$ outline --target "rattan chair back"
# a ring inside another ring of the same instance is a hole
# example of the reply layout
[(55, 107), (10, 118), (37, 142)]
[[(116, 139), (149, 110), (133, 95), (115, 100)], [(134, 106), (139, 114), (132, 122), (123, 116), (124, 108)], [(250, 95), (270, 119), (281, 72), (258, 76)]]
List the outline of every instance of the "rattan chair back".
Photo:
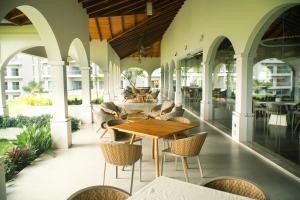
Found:
[(110, 132), (111, 139), (112, 141), (116, 141), (120, 140), (124, 138), (131, 138), (132, 136), (132, 134), (119, 131), (115, 129), (113, 129), (110, 127), (126, 123), (129, 121), (118, 119), (112, 119), (114, 120), (109, 120), (107, 123), (107, 127), (109, 134)]
[(255, 184), (249, 181), (237, 178), (231, 177), (221, 177), (213, 180), (203, 185), (206, 187), (235, 194), (246, 197), (259, 200), (266, 200), (268, 199), (264, 192)]
[(174, 121), (186, 124), (191, 124), (191, 121), (188, 119), (184, 117), (174, 117), (176, 118), (172, 118), (167, 121)]
[(190, 137), (176, 140), (174, 140), (170, 142), (171, 146), (171, 152), (177, 155), (186, 157), (197, 156), (200, 152), (206, 138), (207, 134), (206, 132), (202, 132), (191, 136)]
[(102, 151), (104, 158), (106, 162), (113, 165), (122, 166), (131, 165), (141, 158), (142, 151), (142, 147), (141, 145), (137, 145), (122, 143), (100, 143), (100, 147)]
[(125, 200), (129, 197), (129, 193), (128, 193), (125, 191), (118, 188), (113, 187), (109, 186), (94, 186), (86, 188), (80, 190), (69, 197), (67, 200)]

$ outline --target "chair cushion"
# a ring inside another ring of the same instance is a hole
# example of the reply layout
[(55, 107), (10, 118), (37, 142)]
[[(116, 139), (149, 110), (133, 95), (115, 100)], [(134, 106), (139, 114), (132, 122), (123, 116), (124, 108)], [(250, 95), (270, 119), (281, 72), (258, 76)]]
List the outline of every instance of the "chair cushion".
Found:
[(101, 104), (101, 107), (105, 109), (111, 110), (117, 112), (119, 112), (117, 108), (113, 102), (105, 102)]
[(170, 101), (164, 101), (161, 107), (161, 112), (165, 112), (166, 113), (171, 111), (174, 106), (174, 102)]
[(148, 113), (148, 116), (151, 118), (155, 118), (159, 116), (160, 115), (160, 111), (156, 111)]

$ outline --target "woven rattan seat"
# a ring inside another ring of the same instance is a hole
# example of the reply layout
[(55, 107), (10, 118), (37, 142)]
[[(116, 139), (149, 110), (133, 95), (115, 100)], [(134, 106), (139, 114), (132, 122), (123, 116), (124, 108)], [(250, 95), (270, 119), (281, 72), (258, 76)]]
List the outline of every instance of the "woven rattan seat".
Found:
[(203, 133), (196, 134), (186, 138), (171, 141), (171, 147), (167, 149), (163, 150), (163, 154), (161, 168), (161, 176), (163, 173), (163, 165), (165, 158), (165, 154), (177, 157), (181, 157), (183, 167), (185, 176), (187, 182), (189, 181), (188, 177), (187, 168), (187, 158), (190, 157), (197, 157), (197, 159), (201, 176), (203, 178), (203, 174), (200, 161), (199, 154), (206, 138), (207, 134), (206, 132), (201, 132)]
[(129, 196), (129, 194), (121, 189), (109, 186), (93, 186), (91, 187), (85, 188), (81, 190), (80, 190), (69, 197), (67, 200), (126, 200)]
[(227, 192), (254, 199), (261, 200), (266, 200), (268, 199), (265, 193), (255, 184), (249, 181), (238, 178), (230, 177), (220, 177), (204, 184), (203, 186), (218, 190)]
[(142, 151), (142, 147), (141, 145), (137, 145), (122, 143), (111, 142), (109, 143), (100, 143), (100, 147), (102, 151), (105, 161), (104, 165), (103, 184), (103, 186), (105, 182), (106, 168), (106, 163), (116, 166), (116, 178), (118, 178), (118, 166), (124, 167), (122, 166), (132, 165), (132, 173), (131, 178), (130, 195), (132, 192), (132, 186), (133, 182), (134, 170), (135, 163), (139, 160), (140, 160), (140, 180), (141, 178), (141, 163)]

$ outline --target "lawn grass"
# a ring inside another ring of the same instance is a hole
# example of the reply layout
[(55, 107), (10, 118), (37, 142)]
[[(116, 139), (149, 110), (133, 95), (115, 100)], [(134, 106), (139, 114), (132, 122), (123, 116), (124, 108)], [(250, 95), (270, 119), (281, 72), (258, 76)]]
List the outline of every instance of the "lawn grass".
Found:
[(14, 146), (11, 142), (12, 141), (10, 141), (6, 139), (0, 139), (0, 156), (3, 156), (8, 150)]

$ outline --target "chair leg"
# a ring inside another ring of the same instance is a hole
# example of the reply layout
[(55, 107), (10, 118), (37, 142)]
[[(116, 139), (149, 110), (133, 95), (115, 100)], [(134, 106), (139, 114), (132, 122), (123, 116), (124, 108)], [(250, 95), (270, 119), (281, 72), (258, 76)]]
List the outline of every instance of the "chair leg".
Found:
[(103, 186), (105, 182), (106, 166), (106, 162), (104, 162), (104, 167), (103, 180)]
[(101, 125), (97, 130), (96, 133), (99, 133), (101, 129)]
[(118, 166), (116, 166), (116, 173), (115, 176), (116, 174), (116, 179), (118, 179)]
[(100, 138), (103, 138), (105, 134), (106, 134), (108, 130), (106, 129), (105, 129)]
[(200, 156), (197, 156), (198, 163), (201, 177), (203, 178), (203, 173), (200, 160)]
[(130, 188), (130, 196), (132, 193), (133, 184), (134, 172), (135, 164), (133, 164), (132, 169), (131, 183)]
[(182, 163), (182, 164), (184, 171), (186, 182), (190, 182), (189, 181), (187, 170), (187, 167), (186, 166), (184, 157), (181, 157)]
[(161, 163), (161, 177), (163, 174), (163, 166), (165, 158), (165, 153), (163, 153)]
[(178, 166), (177, 168), (178, 164), (178, 157), (176, 155), (175, 160), (175, 171), (177, 171), (177, 170)]
[(141, 156), (140, 161), (140, 165), (139, 174), (140, 176), (139, 175), (140, 178), (140, 182), (142, 182), (142, 156)]

